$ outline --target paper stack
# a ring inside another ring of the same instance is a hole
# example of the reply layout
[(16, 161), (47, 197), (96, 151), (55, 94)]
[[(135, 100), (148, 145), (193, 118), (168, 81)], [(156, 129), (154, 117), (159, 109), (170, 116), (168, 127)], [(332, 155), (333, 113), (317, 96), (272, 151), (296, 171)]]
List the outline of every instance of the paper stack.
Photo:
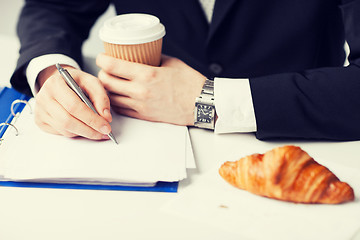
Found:
[(103, 141), (94, 141), (82, 138), (68, 138), (42, 132), (34, 122), (34, 113), (35, 105), (32, 98), (14, 123), (19, 133), (16, 137), (13, 131), (7, 131), (4, 141), (0, 147), (1, 152), (0, 173), (4, 179), (14, 181), (23, 181), (71, 183), (130, 185), (141, 185), (150, 186), (159, 181), (174, 182), (186, 178), (186, 166), (195, 166), (191, 149), (187, 127), (145, 121), (113, 114), (112, 130), (119, 143), (118, 146), (109, 140)]

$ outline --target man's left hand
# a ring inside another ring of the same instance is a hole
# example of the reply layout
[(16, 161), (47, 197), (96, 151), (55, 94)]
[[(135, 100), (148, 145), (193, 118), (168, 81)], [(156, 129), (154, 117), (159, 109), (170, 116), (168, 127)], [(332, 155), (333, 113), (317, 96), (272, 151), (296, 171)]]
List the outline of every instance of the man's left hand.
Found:
[(115, 112), (129, 116), (145, 120), (170, 123), (180, 125), (194, 125), (194, 119), (193, 111), (195, 106), (195, 98), (200, 95), (202, 87), (205, 81), (205, 76), (184, 63), (179, 59), (163, 55), (162, 58), (162, 63), (160, 67), (155, 67), (143, 64), (135, 63), (114, 58), (104, 54), (99, 54), (96, 60), (97, 64), (101, 69), (98, 76), (105, 88), (108, 92), (111, 104)]

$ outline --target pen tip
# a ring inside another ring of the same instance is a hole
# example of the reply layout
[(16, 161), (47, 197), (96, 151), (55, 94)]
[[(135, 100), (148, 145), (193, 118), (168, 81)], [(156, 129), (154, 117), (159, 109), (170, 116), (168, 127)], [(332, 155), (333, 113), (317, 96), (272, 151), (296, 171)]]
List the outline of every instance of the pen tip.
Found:
[(116, 144), (118, 144), (117, 140), (116, 139), (112, 133), (109, 133), (108, 135), (111, 140)]

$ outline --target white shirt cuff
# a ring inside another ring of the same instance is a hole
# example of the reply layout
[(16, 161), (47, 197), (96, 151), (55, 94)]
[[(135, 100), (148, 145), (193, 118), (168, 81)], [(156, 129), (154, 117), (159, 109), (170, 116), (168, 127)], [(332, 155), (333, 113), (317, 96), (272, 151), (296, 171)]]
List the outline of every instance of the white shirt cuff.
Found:
[(219, 78), (215, 78), (214, 87), (215, 107), (218, 118), (215, 125), (215, 133), (247, 132), (255, 132), (257, 128), (253, 104), (250, 87), (249, 80), (247, 79), (239, 79)]
[(36, 82), (38, 76), (41, 71), (50, 66), (54, 65), (58, 63), (71, 66), (80, 69), (80, 68), (77, 62), (71, 58), (65, 55), (61, 54), (46, 54), (48, 55), (43, 55), (35, 58), (30, 61), (27, 67), (26, 71), (26, 75), (28, 83), (34, 96), (38, 93), (39, 89), (39, 87), (37, 83)]

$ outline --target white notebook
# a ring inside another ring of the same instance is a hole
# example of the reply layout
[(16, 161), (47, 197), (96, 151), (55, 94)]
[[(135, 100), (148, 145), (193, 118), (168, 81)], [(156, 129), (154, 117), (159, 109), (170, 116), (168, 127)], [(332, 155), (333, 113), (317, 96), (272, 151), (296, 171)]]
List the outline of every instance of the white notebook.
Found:
[(173, 182), (186, 178), (186, 158), (192, 157), (189, 162), (193, 164), (193, 158), (188, 144), (190, 143), (187, 127), (161, 123), (150, 122), (113, 114), (112, 131), (119, 143), (118, 146), (110, 140), (97, 141), (80, 138), (70, 138), (49, 134), (41, 130), (34, 122), (35, 100), (31, 99), (19, 116), (13, 123), (19, 131), (17, 137), (14, 130), (8, 129), (4, 136), (4, 140), (0, 147), (0, 174), (3, 180), (46, 182), (92, 183), (97, 184), (101, 183), (121, 185), (152, 185), (159, 181)]

